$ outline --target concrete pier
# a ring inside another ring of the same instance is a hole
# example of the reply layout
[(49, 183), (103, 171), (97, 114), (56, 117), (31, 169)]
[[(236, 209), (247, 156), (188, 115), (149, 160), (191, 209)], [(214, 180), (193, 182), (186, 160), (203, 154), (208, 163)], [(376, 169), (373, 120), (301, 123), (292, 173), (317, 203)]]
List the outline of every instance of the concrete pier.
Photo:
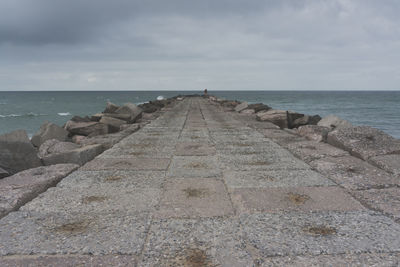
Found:
[(76, 266), (261, 266), (362, 265), (398, 266), (400, 259), (400, 216), (399, 192), (400, 178), (352, 156), (347, 152), (324, 143), (313, 142), (279, 129), (271, 123), (255, 121), (244, 115), (224, 111), (220, 105), (200, 97), (188, 98), (178, 102), (161, 116), (65, 178), (57, 185), (0, 220), (0, 266)]

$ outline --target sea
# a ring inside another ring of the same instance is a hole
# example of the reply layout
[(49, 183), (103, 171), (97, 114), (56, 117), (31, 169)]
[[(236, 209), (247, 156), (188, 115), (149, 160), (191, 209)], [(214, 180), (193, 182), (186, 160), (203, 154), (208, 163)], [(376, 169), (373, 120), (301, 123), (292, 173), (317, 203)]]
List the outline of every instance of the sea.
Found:
[[(264, 103), (275, 109), (291, 110), (301, 113), (313, 115), (317, 114), (322, 117), (331, 114), (336, 115), (349, 121), (355, 125), (366, 125), (380, 129), (396, 138), (400, 138), (400, 91), (246, 91), (215, 91), (209, 90), (209, 94), (232, 100), (246, 101), (250, 103)], [(0, 91), (0, 134), (23, 128), (31, 136), (37, 132), (41, 124), (46, 121), (52, 122), (61, 126), (75, 115), (83, 116), (103, 112), (107, 100), (119, 105), (129, 102), (138, 104), (153, 100), (160, 96), (167, 98), (181, 94), (202, 94), (202, 91), (50, 91), (23, 91)]]

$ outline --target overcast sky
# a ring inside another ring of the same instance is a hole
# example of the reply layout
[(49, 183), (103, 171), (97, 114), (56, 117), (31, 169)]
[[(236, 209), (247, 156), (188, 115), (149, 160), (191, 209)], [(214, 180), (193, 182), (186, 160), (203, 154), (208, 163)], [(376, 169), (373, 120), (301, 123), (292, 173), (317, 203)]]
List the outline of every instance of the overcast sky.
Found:
[(400, 0), (394, 0), (173, 0), (0, 0), (0, 90), (186, 90), (208, 88), (212, 90), (337, 90), (364, 89), (387, 90), (400, 89)]

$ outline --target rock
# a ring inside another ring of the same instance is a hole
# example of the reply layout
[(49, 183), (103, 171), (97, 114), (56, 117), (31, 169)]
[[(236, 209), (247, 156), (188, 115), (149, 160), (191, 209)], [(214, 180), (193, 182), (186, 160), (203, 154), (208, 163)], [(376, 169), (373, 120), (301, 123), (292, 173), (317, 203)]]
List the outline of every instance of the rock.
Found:
[(95, 122), (99, 122), (101, 118), (104, 114), (102, 113), (95, 113), (97, 114), (93, 114), (90, 119), (91, 121)]
[(135, 132), (140, 128), (139, 124), (125, 124), (130, 127), (128, 127), (124, 129), (118, 133), (103, 135), (98, 136), (84, 139), (81, 143), (83, 145), (87, 145), (100, 144), (102, 145), (104, 149), (108, 149), (112, 147), (112, 146), (120, 141), (127, 136)]
[(248, 105), (248, 109), (254, 109), (255, 111), (255, 113), (257, 113), (261, 111), (266, 111), (271, 109), (272, 108), (262, 103), (255, 103), (257, 104), (252, 104)]
[(23, 171), (9, 177), (0, 180), (0, 218), (8, 214), (9, 212), (17, 210), (23, 205), (45, 191), (50, 187), (54, 186), (61, 180), (79, 167), (78, 165), (72, 164), (59, 164), (50, 166), (34, 168)]
[(77, 164), (82, 166), (87, 162), (93, 159), (104, 151), (103, 146), (99, 144), (89, 145), (83, 147), (68, 151), (60, 153), (54, 153), (42, 158), (43, 161), (46, 166), (51, 165), (63, 163), (70, 163)]
[(368, 162), (396, 176), (400, 179), (400, 154), (390, 154), (388, 155), (381, 155), (369, 158)]
[(127, 123), (126, 122), (126, 121), (110, 117), (104, 116), (100, 119), (100, 123), (101, 123), (105, 124), (109, 126), (109, 132), (116, 132), (120, 130), (120, 126)]
[(81, 142), (87, 137), (80, 135), (75, 135), (72, 137), (72, 141), (77, 144), (81, 144)]
[(292, 128), (297, 128), (304, 125), (317, 125), (317, 124), (321, 119), (322, 118), (318, 115), (311, 116), (307, 115), (304, 116), (299, 118), (297, 118), (292, 124)]
[(311, 140), (319, 142), (326, 142), (327, 136), (329, 132), (330, 128), (322, 126), (314, 125), (303, 125), (305, 126), (300, 126), (297, 130), (298, 134), (305, 137), (309, 140)]
[(255, 113), (255, 110), (253, 109), (245, 109), (239, 112), (242, 114), (246, 114), (250, 115)]
[(51, 154), (54, 154), (61, 153), (76, 149), (80, 147), (80, 146), (74, 143), (70, 142), (62, 142), (58, 140), (54, 139), (50, 139), (45, 142), (40, 146), (39, 151), (39, 157), (43, 158)]
[[(213, 96), (209, 96), (209, 99), (212, 101), (217, 101), (217, 98)], [(177, 100), (178, 100), (178, 99), (177, 98)]]
[(103, 113), (115, 113), (120, 107), (117, 105), (110, 102), (107, 102), (105, 110), (104, 109)]
[(182, 97), (177, 97), (176, 100), (181, 101), (185, 98)]
[(317, 124), (319, 126), (330, 127), (328, 128), (335, 129), (352, 127), (354, 126), (349, 122), (338, 117), (333, 115), (328, 115), (320, 120)]
[(295, 121), (300, 119), (304, 117), (304, 114), (297, 113), (289, 111), (286, 111), (287, 118), (288, 128), (291, 129), (295, 128), (295, 124), (294, 123)]
[(131, 116), (128, 114), (117, 114), (109, 113), (105, 113), (101, 115), (104, 116), (118, 119), (123, 120), (126, 122), (130, 123), (131, 119)]
[(68, 121), (65, 126), (65, 129), (70, 132), (70, 133), (75, 135), (92, 136), (100, 135), (109, 133), (108, 132), (108, 125), (102, 123), (96, 122), (80, 122)]
[(270, 110), (266, 111), (262, 111), (257, 113), (256, 115), (256, 119), (260, 121), (268, 121), (273, 123), (283, 129), (284, 128), (288, 128), (287, 117), (286, 111), (282, 110)]
[(20, 171), (32, 168), (41, 166), (42, 164), (38, 156), (37, 155), (37, 151), (32, 144), (29, 139), (26, 131), (22, 130), (17, 130), (0, 136), (0, 167), (9, 173), (14, 174)]
[(145, 103), (138, 106), (143, 110), (144, 113), (152, 113), (158, 111), (160, 107), (152, 103)]
[(6, 177), (10, 175), (9, 172), (8, 172), (5, 170), (1, 168), (0, 169), (0, 179)]
[(241, 103), (234, 108), (235, 110), (235, 111), (239, 112), (247, 108), (248, 107), (248, 103), (247, 102), (243, 102)]
[(355, 126), (357, 127), (340, 128), (329, 133), (327, 138), (327, 142), (332, 145), (338, 147), (347, 151), (354, 156), (366, 160), (373, 156), (392, 154), (400, 154), (400, 140), (396, 139), (380, 130), (366, 126)]
[(115, 113), (122, 114), (126, 114), (130, 115), (130, 120), (128, 121), (132, 123), (134, 122), (138, 119), (139, 119), (142, 113), (142, 109), (135, 105), (136, 104), (129, 103), (127, 103), (115, 111)]
[(238, 101), (231, 101), (225, 100), (221, 100), (220, 102), (222, 106), (234, 109), (236, 106), (240, 104)]
[(83, 117), (77, 116), (73, 116), (71, 119), (71, 121), (78, 122), (91, 122), (91, 119), (87, 116)]
[(32, 137), (31, 141), (34, 146), (39, 147), (46, 141), (52, 139), (56, 139), (62, 141), (68, 140), (67, 139), (68, 135), (68, 131), (67, 131), (61, 127), (49, 122), (44, 122), (46, 123), (42, 124), (38, 132)]

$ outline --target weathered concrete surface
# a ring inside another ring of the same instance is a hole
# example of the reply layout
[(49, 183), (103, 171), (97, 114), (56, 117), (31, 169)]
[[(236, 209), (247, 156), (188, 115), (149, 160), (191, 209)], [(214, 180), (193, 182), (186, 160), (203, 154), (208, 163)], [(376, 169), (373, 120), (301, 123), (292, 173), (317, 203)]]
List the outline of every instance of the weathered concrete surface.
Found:
[(205, 266), (336, 265), (398, 265), (400, 257), (400, 226), (396, 220), (399, 214), (398, 177), (329, 145), (307, 140), (295, 134), (280, 130), (273, 123), (256, 121), (255, 115), (232, 112), (232, 107), (202, 98), (186, 98), (174, 105), (162, 109), (162, 115), (136, 132), (128, 136), (47, 191), (24, 206), (0, 220), (0, 265), (48, 265), (69, 266), (73, 265), (168, 266)]

